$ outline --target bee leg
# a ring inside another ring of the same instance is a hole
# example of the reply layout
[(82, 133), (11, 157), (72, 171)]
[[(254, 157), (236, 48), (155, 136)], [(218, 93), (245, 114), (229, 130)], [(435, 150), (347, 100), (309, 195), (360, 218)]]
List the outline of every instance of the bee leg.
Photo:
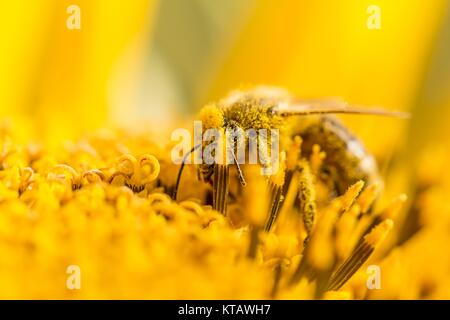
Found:
[(229, 189), (229, 166), (226, 164), (214, 164), (213, 187), (213, 209), (214, 209), (220, 212), (224, 215), (226, 214)]
[(315, 191), (314, 184), (314, 180), (308, 162), (305, 160), (301, 160), (296, 168), (299, 173), (299, 178), (298, 195), (300, 202), (300, 208), (302, 216), (303, 222), (307, 235), (304, 241), (305, 246), (308, 242), (311, 234), (315, 219), (316, 215)]
[(274, 224), (278, 216), (278, 214), (282, 205), (283, 197), (283, 186), (270, 181), (268, 186), (269, 190), (269, 194), (271, 195), (271, 199), (269, 209), (269, 214), (268, 219), (265, 225), (264, 230), (267, 232), (269, 232)]
[(237, 160), (235, 155), (233, 151), (231, 154), (232, 154), (234, 162), (236, 165), (238, 174), (238, 178), (241, 186), (246, 186), (247, 183), (246, 182), (242, 171), (239, 162)]
[(178, 174), (175, 186), (173, 191), (172, 198), (172, 199), (176, 201), (178, 191), (180, 183), (183, 170), (187, 160), (189, 156), (199, 148), (201, 147), (201, 144), (197, 144), (199, 145), (194, 146), (190, 151), (185, 154), (182, 160), (181, 166), (179, 171)]
[(309, 163), (303, 158), (296, 166), (286, 172), (286, 176), (284, 185), (278, 185), (272, 182), (269, 182), (269, 186), (272, 196), (269, 217), (265, 227), (265, 231), (269, 231), (276, 221), (279, 211), (285, 211), (290, 209), (290, 206), (296, 205), (296, 198), (300, 207), (300, 212), (302, 216), (303, 224), (306, 231), (307, 235), (304, 241), (305, 246), (308, 243), (313, 227), (316, 215), (315, 191), (313, 175), (310, 170)]

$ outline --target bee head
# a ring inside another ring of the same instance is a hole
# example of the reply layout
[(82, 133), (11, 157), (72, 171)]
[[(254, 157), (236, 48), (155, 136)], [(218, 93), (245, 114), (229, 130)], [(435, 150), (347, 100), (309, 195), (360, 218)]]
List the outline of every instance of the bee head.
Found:
[(218, 108), (215, 104), (209, 104), (202, 108), (199, 115), (199, 119), (202, 121), (202, 125), (205, 130), (212, 128), (219, 128), (223, 127), (224, 123), (224, 118), (222, 110)]

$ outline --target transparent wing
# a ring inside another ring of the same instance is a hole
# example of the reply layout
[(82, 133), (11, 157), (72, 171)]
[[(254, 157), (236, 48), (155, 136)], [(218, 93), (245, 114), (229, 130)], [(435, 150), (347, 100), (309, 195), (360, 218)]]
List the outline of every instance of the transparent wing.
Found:
[(346, 102), (337, 98), (333, 98), (329, 99), (292, 100), (290, 103), (280, 103), (275, 111), (279, 114), (286, 116), (319, 114), (350, 114), (373, 115), (386, 116), (402, 118), (409, 118), (410, 114), (405, 112), (385, 110), (386, 109), (375, 107), (370, 107), (350, 105)]

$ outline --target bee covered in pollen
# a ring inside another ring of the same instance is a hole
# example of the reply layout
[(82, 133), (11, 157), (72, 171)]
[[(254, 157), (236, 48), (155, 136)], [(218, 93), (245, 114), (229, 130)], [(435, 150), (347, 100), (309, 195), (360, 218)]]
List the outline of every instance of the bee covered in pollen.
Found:
[[(373, 109), (354, 107), (340, 100), (298, 100), (283, 89), (270, 87), (257, 87), (249, 90), (232, 92), (229, 96), (217, 103), (205, 106), (200, 112), (203, 132), (209, 129), (235, 132), (238, 128), (240, 133), (234, 140), (242, 139), (246, 147), (256, 141), (259, 150), (262, 143), (268, 144), (263, 150), (275, 150), (280, 157), (275, 157), (282, 163), (276, 166), (282, 173), (275, 170), (266, 179), (271, 196), (264, 228), (267, 232), (272, 228), (283, 205), (283, 200), (288, 192), (296, 193), (296, 204), (300, 210), (305, 229), (309, 237), (313, 226), (316, 212), (315, 193), (312, 184), (312, 170), (326, 188), (329, 198), (340, 196), (351, 186), (359, 181), (373, 184), (381, 181), (374, 158), (365, 149), (362, 143), (336, 118), (329, 114), (347, 114), (382, 115), (404, 117), (403, 113), (386, 111), (382, 109)], [(242, 162), (238, 161), (237, 150), (234, 145), (225, 147), (231, 152), (233, 161), (225, 163), (203, 163), (198, 165), (199, 176), (212, 186), (212, 207), (226, 216), (228, 202), (237, 195), (230, 193), (230, 184), (231, 168), (235, 168), (242, 188), (247, 184), (241, 166)], [(278, 150), (271, 148), (272, 139), (260, 139), (259, 133), (262, 128), (270, 132), (277, 132)], [(273, 153), (269, 156), (267, 152), (259, 152), (260, 164), (263, 168), (273, 166)], [(185, 161), (183, 160), (178, 176), (173, 195), (175, 201)], [(203, 142), (193, 147), (184, 159), (209, 142)], [(243, 160), (248, 161), (249, 154)], [(321, 162), (315, 167), (314, 162)], [(314, 160), (309, 162), (304, 159)]]

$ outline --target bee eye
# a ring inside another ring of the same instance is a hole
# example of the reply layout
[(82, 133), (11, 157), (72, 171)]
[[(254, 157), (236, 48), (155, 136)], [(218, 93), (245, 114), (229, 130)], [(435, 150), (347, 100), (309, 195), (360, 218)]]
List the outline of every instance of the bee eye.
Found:
[(270, 107), (267, 109), (267, 113), (270, 115), (275, 115), (276, 112), (274, 107)]

